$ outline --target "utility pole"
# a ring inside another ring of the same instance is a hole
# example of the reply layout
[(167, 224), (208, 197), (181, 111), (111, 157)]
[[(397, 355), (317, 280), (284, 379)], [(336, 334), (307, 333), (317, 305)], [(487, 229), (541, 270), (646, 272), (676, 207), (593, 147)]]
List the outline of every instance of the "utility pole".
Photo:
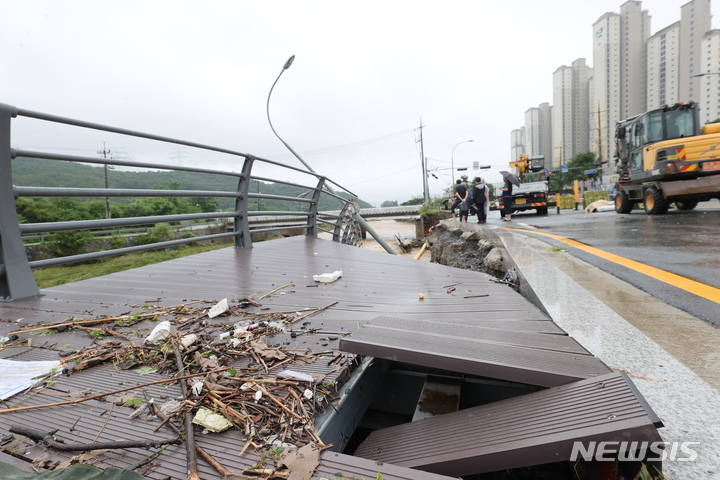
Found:
[(420, 148), (421, 162), (423, 178), (424, 203), (429, 203), (429, 197), (426, 160), (424, 154), (424, 150), (422, 132), (423, 126), (421, 116), (420, 119), (420, 124), (419, 128), (420, 134), (419, 138)]
[[(106, 219), (110, 219), (111, 215), (109, 203), (109, 197), (105, 196), (106, 215)], [(107, 189), (109, 188), (108, 175), (108, 166), (106, 163), (104, 166), (104, 170), (105, 188)], [(107, 155), (112, 153), (110, 152), (112, 151), (106, 150), (106, 142), (103, 142), (103, 151), (97, 151), (98, 154), (102, 154), (103, 158), (107, 158)]]

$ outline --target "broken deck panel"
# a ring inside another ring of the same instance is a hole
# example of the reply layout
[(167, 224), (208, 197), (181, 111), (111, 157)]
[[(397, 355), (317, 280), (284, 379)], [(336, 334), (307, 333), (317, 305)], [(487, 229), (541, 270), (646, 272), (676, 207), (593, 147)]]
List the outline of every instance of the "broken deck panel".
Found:
[(656, 429), (658, 418), (637, 397), (632, 384), (624, 373), (613, 373), (569, 384), (432, 418), (375, 431), (359, 447), (355, 455), (380, 462), (385, 462), (450, 476), (475, 474), (569, 460), (574, 441), (662, 441)]
[[(436, 353), (432, 367), (440, 366), (459, 373), (468, 365), (467, 358), (457, 358), (458, 351), (469, 357), (484, 355), (483, 375), (524, 383), (550, 386), (606, 373), (607, 369), (574, 342), (544, 314), (514, 290), (485, 274), (366, 250), (311, 237), (293, 237), (254, 244), (254, 249), (227, 248), (43, 290), (43, 297), (0, 305), (0, 336), (42, 324), (126, 316), (182, 305), (197, 309), (197, 316), (204, 319), (192, 327), (215, 337), (249, 315), (289, 312), (294, 317), (313, 314), (267, 337), (267, 347), (312, 356), (314, 361), (286, 365), (294, 371), (312, 374), (336, 384), (339, 390), (359, 361), (355, 354), (340, 352), (340, 341), (359, 339), (366, 329), (360, 327), (378, 317), (404, 318), (384, 324), (383, 332), (399, 341), (409, 334), (442, 345), (431, 331), (439, 323), (443, 334), (456, 330), (455, 348)], [(0, 434), (14, 423), (31, 424), (44, 429), (58, 428), (58, 436), (69, 441), (91, 441), (101, 432), (99, 440), (115, 440), (119, 438), (160, 438), (173, 434), (164, 428), (153, 434), (157, 423), (128, 417), (131, 408), (93, 400), (87, 403), (0, 414)], [(38, 405), (66, 399), (45, 393), (63, 395), (88, 390), (95, 395), (165, 377), (159, 374), (140, 375), (132, 370), (121, 370), (118, 360), (59, 378), (46, 392), (14, 397), (9, 404), (24, 400), (22, 405)], [(52, 360), (92, 344), (112, 342), (129, 343), (114, 336), (95, 341), (84, 331), (18, 333), (22, 344), (0, 349), (0, 357), (21, 360)], [(313, 478), (340, 476), (373, 478), (379, 472), (385, 480), (445, 480), (442, 476), (328, 451), (323, 452), (321, 462)], [(261, 453), (250, 448), (241, 456), (247, 435), (237, 430), (204, 435), (198, 432), (195, 440), (224, 466), (237, 473), (258, 463)], [(151, 479), (186, 478), (186, 452), (182, 445), (168, 447), (144, 475)], [(132, 449), (109, 453), (97, 466), (129, 467), (148, 455), (148, 450)], [(144, 320), (125, 329), (116, 329), (139, 346), (157, 321)], [(235, 307), (231, 312), (209, 320), (205, 314), (212, 305), (225, 298)], [(148, 394), (160, 400), (177, 395), (178, 385), (146, 387)], [(342, 269), (343, 276), (335, 283), (317, 284), (311, 276)], [(45, 454), (43, 446), (16, 450), (24, 462)], [(223, 478), (202, 459), (198, 460), (202, 479)], [(157, 319), (182, 323), (186, 317), (170, 312)], [(408, 355), (394, 344), (385, 353), (387, 358)], [(239, 370), (246, 368), (253, 360), (239, 358), (230, 363)], [(260, 306), (237, 307), (246, 297), (252, 297)], [(507, 359), (509, 354), (514, 363), (491, 362), (495, 358)], [(54, 452), (59, 460), (69, 458), (74, 454)]]
[(467, 338), (462, 327), (455, 332), (452, 325), (446, 325), (441, 334), (402, 330), (394, 330), (391, 335), (387, 329), (367, 327), (354, 332), (351, 336), (341, 338), (340, 349), (350, 353), (365, 355), (396, 361), (514, 382), (547, 387), (561, 385), (582, 379), (607, 374), (611, 370), (597, 359), (586, 354), (570, 353), (520, 346), (510, 343), (489, 343), (476, 338)]
[(506, 329), (499, 325), (494, 328), (485, 326), (487, 324), (473, 325), (462, 325), (440, 321), (428, 321), (424, 320), (387, 317), (378, 317), (363, 325), (363, 328), (386, 330), (388, 335), (392, 336), (392, 332), (407, 333), (415, 332), (443, 338), (462, 338), (479, 342), (519, 346), (542, 350), (590, 355), (590, 353), (573, 339), (567, 336), (549, 335), (535, 332), (519, 331), (512, 329)]

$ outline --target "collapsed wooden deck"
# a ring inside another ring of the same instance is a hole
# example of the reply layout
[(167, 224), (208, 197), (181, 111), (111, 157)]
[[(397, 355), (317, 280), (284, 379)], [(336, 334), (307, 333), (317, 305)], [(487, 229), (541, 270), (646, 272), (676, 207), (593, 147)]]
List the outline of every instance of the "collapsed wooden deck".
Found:
[[(457, 357), (453, 341), (434, 354), (433, 362), (440, 362), (448, 370), (463, 371), (465, 364), (483, 365), (475, 374), (499, 379), (555, 387), (607, 374), (609, 370), (564, 333), (546, 316), (516, 292), (487, 275), (360, 249), (311, 237), (293, 237), (256, 244), (251, 250), (228, 248), (44, 290), (44, 297), (0, 305), (0, 336), (41, 324), (57, 323), (68, 319), (112, 317), (196, 302), (198, 322), (205, 321), (204, 331), (215, 336), (224, 328), (245, 318), (238, 308), (230, 315), (208, 320), (203, 311), (226, 297), (231, 306), (250, 296), (263, 305), (241, 309), (247, 313), (287, 312), (295, 318), (324, 309), (266, 339), (269, 348), (312, 353), (318, 361), (293, 365), (292, 370), (315, 375), (341, 388), (357, 363), (356, 355), (376, 355), (422, 363), (427, 356), (411, 354), (414, 345), (400, 345), (408, 336), (425, 337), (431, 343), (439, 338), (430, 331), (442, 323), (464, 338), (462, 359)], [(83, 403), (0, 415), (0, 427), (4, 433), (14, 423), (35, 424), (77, 443), (122, 437), (155, 438), (168, 435), (152, 431), (158, 424), (128, 417), (133, 409), (93, 400)], [(406, 467), (424, 468), (404, 462), (402, 455), (385, 457), (381, 468), (371, 454), (366, 459), (325, 450), (314, 479), (339, 473), (372, 479), (379, 470), (385, 479), (439, 480), (455, 473), (430, 467), (427, 474)], [(97, 394), (166, 377), (158, 373), (142, 376), (107, 363), (69, 376), (60, 376), (46, 392), (64, 395), (88, 389)], [(23, 334), (12, 346), (0, 351), (0, 357), (21, 360), (59, 359), (58, 354), (99, 343), (84, 332), (67, 331), (43, 336)], [(219, 434), (196, 435), (196, 442), (227, 468), (237, 472), (257, 464), (261, 454), (246, 448), (247, 438), (243, 431), (229, 430)], [(171, 446), (158, 456), (156, 469), (144, 474), (149, 478), (184, 478), (187, 464), (183, 445)], [(132, 449), (101, 458), (98, 466), (129, 467), (148, 455), (146, 450)], [(24, 461), (35, 460), (45, 453), (43, 447), (26, 445), (14, 451)], [(133, 326), (128, 338), (139, 343), (156, 322), (146, 321)], [(150, 396), (159, 398), (179, 395), (176, 384), (165, 388), (147, 389)], [(312, 276), (342, 270), (341, 280), (319, 285)], [(32, 394), (11, 401), (23, 400), (22, 405), (47, 404), (49, 396)], [(223, 478), (206, 461), (199, 461), (202, 478)], [(572, 428), (566, 435), (568, 439), (587, 439), (586, 431), (573, 433)], [(369, 338), (367, 324), (384, 329), (379, 336)], [(188, 317), (169, 313), (167, 319), (179, 324)], [(247, 368), (250, 360), (237, 360), (236, 368)], [(71, 454), (52, 452), (54, 458), (69, 458)], [(622, 430), (626, 426), (619, 420), (613, 427)], [(513, 468), (506, 461), (500, 468)], [(389, 341), (379, 348), (381, 338)], [(0, 462), (9, 457), (3, 452)]]

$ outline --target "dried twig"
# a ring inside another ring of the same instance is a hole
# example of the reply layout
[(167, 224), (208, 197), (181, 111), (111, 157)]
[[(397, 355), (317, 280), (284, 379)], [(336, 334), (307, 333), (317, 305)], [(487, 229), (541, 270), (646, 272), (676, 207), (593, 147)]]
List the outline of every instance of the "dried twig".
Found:
[(296, 318), (289, 322), (291, 324), (298, 322), (298, 321), (325, 310), (337, 304), (338, 302), (336, 301), (324, 307), (318, 309), (312, 312), (302, 316)]
[[(192, 422), (192, 412), (185, 412), (185, 433), (186, 439), (185, 443), (187, 455), (188, 480), (200, 480), (197, 458), (196, 446), (194, 438), (194, 428)], [(181, 372), (184, 368), (182, 356), (179, 350), (177, 341), (172, 343), (176, 361), (177, 370)], [(186, 379), (179, 379), (183, 396), (187, 401), (188, 392)]]
[(285, 285), (277, 288), (258, 298), (258, 300), (261, 300), (278, 291), (284, 288), (292, 286), (296, 286), (296, 284), (292, 283)]
[(63, 451), (87, 451), (101, 449), (149, 448), (162, 446), (168, 444), (178, 444), (182, 441), (176, 438), (172, 439), (153, 440), (105, 442), (85, 444), (67, 444), (58, 442), (53, 439), (53, 434), (48, 432), (43, 432), (34, 428), (12, 425), (8, 431), (23, 435), (37, 442), (41, 442), (52, 448)]
[(172, 382), (178, 380), (202, 376), (214, 373), (218, 373), (226, 371), (230, 369), (230, 367), (220, 369), (196, 374), (187, 375), (180, 377), (160, 380), (147, 383), (118, 390), (112, 392), (99, 394), (94, 396), (87, 397), (70, 401), (47, 404), (13, 408), (0, 410), (0, 414), (28, 410), (49, 407), (82, 403), (89, 400), (98, 399), (102, 397), (110, 396), (115, 394), (138, 389), (153, 385)]

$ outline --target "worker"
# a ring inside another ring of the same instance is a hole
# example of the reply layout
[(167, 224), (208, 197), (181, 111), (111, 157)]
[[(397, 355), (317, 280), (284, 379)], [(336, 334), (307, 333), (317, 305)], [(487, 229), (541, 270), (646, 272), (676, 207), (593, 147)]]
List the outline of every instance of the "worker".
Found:
[(508, 177), (503, 177), (504, 181), (504, 184), (502, 188), (503, 209), (504, 215), (503, 221), (511, 221), (512, 207), (512, 194), (513, 184)]

